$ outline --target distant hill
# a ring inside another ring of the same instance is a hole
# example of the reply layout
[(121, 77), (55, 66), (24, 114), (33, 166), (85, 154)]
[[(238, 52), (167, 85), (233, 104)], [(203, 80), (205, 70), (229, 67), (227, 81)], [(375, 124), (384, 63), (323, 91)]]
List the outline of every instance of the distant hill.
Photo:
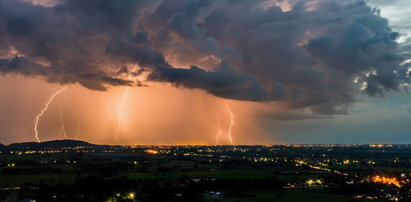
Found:
[(55, 141), (40, 142), (42, 143), (32, 142), (16, 143), (1, 147), (0, 145), (0, 149), (4, 149), (8, 150), (13, 149), (33, 149), (52, 148), (72, 147), (85, 146), (99, 146), (97, 145), (91, 144), (87, 142), (83, 141), (71, 140), (53, 140)]

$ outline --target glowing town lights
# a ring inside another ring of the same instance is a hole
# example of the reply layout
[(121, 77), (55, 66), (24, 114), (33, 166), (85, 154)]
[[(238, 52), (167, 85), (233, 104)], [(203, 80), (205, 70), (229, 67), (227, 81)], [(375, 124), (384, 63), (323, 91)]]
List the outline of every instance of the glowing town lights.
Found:
[(128, 94), (129, 87), (127, 87), (124, 92), (121, 99), (120, 103), (118, 116), (117, 119), (117, 127), (115, 135), (115, 140), (117, 144), (118, 142), (118, 136), (120, 132), (121, 128), (121, 126), (123, 115), (123, 110), (125, 101)]
[(393, 177), (393, 178), (377, 176), (374, 176), (372, 179), (373, 182), (375, 183), (379, 183), (391, 185), (394, 185), (398, 187), (401, 187), (400, 181), (396, 180), (398, 179)]
[(382, 144), (372, 144), (368, 146), (371, 146), (369, 147), (376, 148), (382, 148), (385, 146)]
[(152, 149), (149, 149), (144, 151), (147, 153), (150, 154), (156, 154), (160, 153), (156, 150)]
[(306, 181), (306, 184), (310, 186), (315, 185), (321, 185), (322, 183), (323, 182), (319, 179), (316, 180), (310, 179)]
[(39, 114), (35, 117), (34, 122), (34, 130), (35, 134), (34, 137), (37, 142), (41, 142), (39, 138), (38, 127), (38, 126), (40, 119), (48, 108), (50, 104), (54, 99), (55, 97), (65, 90), (66, 90), (67, 86), (65, 86), (59, 90), (52, 95), (49, 99), (47, 103), (46, 103), (44, 107)]
[(233, 145), (232, 134), (232, 129), (234, 125), (234, 115), (229, 106), (227, 102), (225, 101), (226, 108), (230, 116), (230, 124), (228, 132), (228, 137), (231, 145)]
[(128, 199), (134, 199), (135, 198), (135, 194), (133, 193), (129, 193), (128, 195)]

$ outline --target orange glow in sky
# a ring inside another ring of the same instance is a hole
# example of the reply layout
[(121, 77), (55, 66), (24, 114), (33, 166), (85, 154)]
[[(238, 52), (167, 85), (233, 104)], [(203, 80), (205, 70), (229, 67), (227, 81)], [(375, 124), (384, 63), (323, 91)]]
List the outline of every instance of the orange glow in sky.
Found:
[[(0, 125), (15, 125), (19, 127), (2, 127), (9, 129), (3, 137), (3, 144), (32, 141), (33, 120), (50, 97), (50, 89), (65, 89), (65, 96), (55, 96), (53, 102), (49, 103), (48, 109), (44, 111), (37, 129), (42, 141), (62, 139), (60, 132), (62, 126), (60, 109), (64, 103), (63, 123), (67, 139), (77, 139), (99, 144), (132, 144), (162, 144), (171, 145), (216, 144), (216, 128), (221, 127), (222, 133), (219, 138), (219, 144), (230, 144), (229, 132), (235, 139), (235, 144), (257, 144), (268, 141), (273, 142), (271, 137), (265, 134), (255, 120), (255, 108), (259, 106), (255, 103), (227, 100), (215, 97), (200, 90), (193, 90), (177, 88), (168, 84), (156, 83), (151, 83), (146, 87), (112, 87), (105, 91), (93, 91), (77, 85), (67, 85), (67, 89), (60, 85), (51, 84), (41, 79), (14, 75), (1, 76), (0, 84), (14, 85), (14, 91), (4, 88), (0, 88), (0, 93), (7, 95), (3, 101), (2, 112), (8, 114), (7, 118), (0, 115), (0, 119), (5, 120)], [(232, 113), (228, 113), (225, 101), (229, 106)], [(235, 116), (235, 125), (232, 126), (233, 116)], [(220, 119), (218, 124), (216, 116)]]

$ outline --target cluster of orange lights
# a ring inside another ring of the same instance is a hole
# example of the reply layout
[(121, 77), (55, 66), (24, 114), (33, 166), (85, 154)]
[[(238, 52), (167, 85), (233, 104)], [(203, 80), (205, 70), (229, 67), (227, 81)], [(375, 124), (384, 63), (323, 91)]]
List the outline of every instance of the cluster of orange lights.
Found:
[(147, 153), (150, 154), (156, 154), (160, 153), (156, 150), (152, 149), (149, 149), (144, 151)]
[(397, 178), (393, 177), (393, 178), (377, 176), (374, 176), (372, 179), (373, 182), (378, 183), (386, 184), (390, 185), (394, 185), (398, 187), (401, 187), (401, 183)]

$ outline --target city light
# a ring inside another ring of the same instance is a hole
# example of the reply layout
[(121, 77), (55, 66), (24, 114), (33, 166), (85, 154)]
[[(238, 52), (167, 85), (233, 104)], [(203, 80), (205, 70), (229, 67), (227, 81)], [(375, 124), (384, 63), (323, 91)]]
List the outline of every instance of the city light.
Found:
[(152, 149), (149, 149), (144, 151), (147, 153), (150, 154), (156, 154), (160, 153), (156, 150)]
[(379, 183), (391, 185), (394, 185), (398, 187), (401, 187), (400, 181), (396, 178), (395, 177), (391, 178), (382, 176), (377, 176), (379, 175), (372, 177), (372, 181), (375, 183)]

